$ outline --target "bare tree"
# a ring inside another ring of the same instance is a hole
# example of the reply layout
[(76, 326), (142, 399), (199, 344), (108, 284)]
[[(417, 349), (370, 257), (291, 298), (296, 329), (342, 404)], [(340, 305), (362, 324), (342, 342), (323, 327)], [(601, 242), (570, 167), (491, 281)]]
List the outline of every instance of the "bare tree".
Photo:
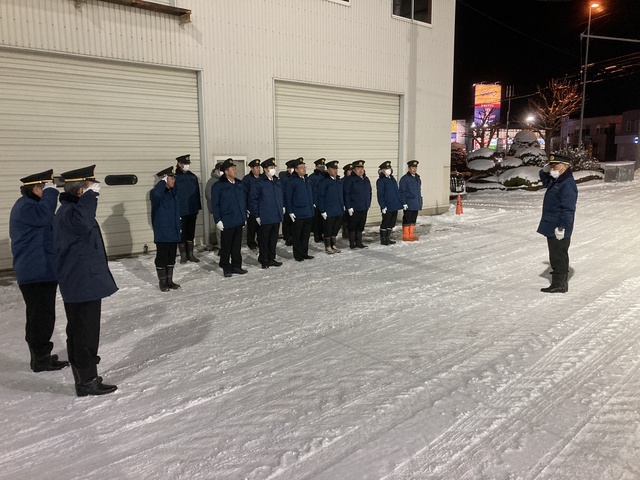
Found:
[(581, 96), (578, 83), (567, 79), (551, 79), (547, 85), (543, 88), (538, 85), (535, 97), (529, 100), (529, 106), (535, 112), (536, 121), (532, 126), (533, 130), (538, 132), (545, 141), (545, 152), (548, 156), (551, 152), (551, 139), (560, 131), (563, 118), (579, 110), (581, 103)]
[(482, 113), (476, 116), (469, 132), (465, 136), (474, 139), (479, 145), (479, 149), (489, 145), (491, 140), (495, 136), (497, 139), (499, 131), (499, 122), (495, 122), (492, 118), (496, 109), (492, 107), (490, 108), (485, 108)]

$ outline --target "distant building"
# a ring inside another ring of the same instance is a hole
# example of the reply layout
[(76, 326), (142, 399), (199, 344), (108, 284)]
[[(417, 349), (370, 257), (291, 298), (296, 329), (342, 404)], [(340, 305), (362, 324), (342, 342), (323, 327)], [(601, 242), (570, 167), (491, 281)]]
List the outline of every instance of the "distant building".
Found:
[[(616, 161), (616, 143), (615, 141), (617, 133), (621, 131), (622, 123), (622, 115), (607, 116), (587, 118), (583, 119), (584, 140), (585, 146), (593, 157), (600, 161)], [(580, 120), (565, 117), (562, 123), (560, 137), (558, 143), (552, 142), (552, 151), (567, 146), (574, 148), (578, 147), (580, 143)]]
[(615, 142), (617, 149), (616, 161), (636, 161), (636, 168), (640, 168), (640, 149), (639, 145), (640, 127), (640, 110), (633, 110), (622, 113), (621, 131), (616, 135)]

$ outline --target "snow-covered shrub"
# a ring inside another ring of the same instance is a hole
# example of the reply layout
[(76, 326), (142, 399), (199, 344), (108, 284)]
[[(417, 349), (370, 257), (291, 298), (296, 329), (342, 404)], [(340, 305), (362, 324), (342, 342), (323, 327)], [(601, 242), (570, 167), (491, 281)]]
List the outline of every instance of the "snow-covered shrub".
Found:
[(523, 162), (522, 160), (514, 156), (507, 156), (502, 160), (501, 164), (502, 168), (508, 169), (511, 168), (515, 168), (520, 166), (524, 163)]
[(534, 166), (542, 167), (548, 160), (544, 150), (537, 147), (521, 147), (514, 155), (522, 160), (523, 165)]
[(520, 149), (524, 147), (526, 148), (531, 147), (540, 147), (536, 134), (534, 132), (527, 130), (522, 130), (515, 135), (512, 143), (507, 154), (508, 155), (513, 156)]
[(490, 159), (486, 159), (478, 158), (468, 162), (468, 166), (471, 171), (476, 172), (488, 172), (494, 170), (495, 166), (494, 160)]
[(469, 161), (477, 159), (494, 159), (496, 151), (487, 147), (483, 147), (472, 152), (468, 154), (468, 159)]
[(522, 166), (507, 170), (499, 175), (498, 180), (503, 186), (510, 188), (524, 187), (533, 188), (539, 188), (539, 181), (540, 183), (539, 174), (540, 168), (533, 166)]
[(451, 169), (456, 171), (463, 172), (468, 170), (467, 159), (467, 154), (464, 146), (460, 143), (456, 142), (451, 142)]
[(577, 171), (591, 170), (594, 171), (602, 171), (599, 161), (593, 157), (590, 157), (587, 150), (578, 148), (565, 147), (565, 148), (559, 150), (552, 153), (553, 154), (563, 155), (572, 159), (572, 170)]

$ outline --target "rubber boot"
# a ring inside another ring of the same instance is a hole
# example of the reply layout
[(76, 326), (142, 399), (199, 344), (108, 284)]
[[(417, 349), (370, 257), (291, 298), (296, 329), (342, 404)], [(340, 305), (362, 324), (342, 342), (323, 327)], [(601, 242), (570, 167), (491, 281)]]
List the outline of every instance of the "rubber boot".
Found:
[(167, 275), (166, 268), (164, 267), (157, 267), (156, 269), (159, 282), (159, 285), (160, 291), (165, 292), (169, 291), (170, 289), (167, 282)]
[(185, 247), (186, 245), (186, 252), (188, 261), (195, 262), (193, 263), (197, 263), (201, 260), (194, 256), (194, 243), (189, 241), (187, 241)]
[(568, 284), (567, 280), (568, 274), (560, 274), (552, 273), (552, 282), (550, 286), (545, 288), (541, 288), (541, 292), (548, 293), (564, 293), (568, 292)]
[(186, 245), (183, 243), (179, 243), (178, 246), (179, 251), (180, 255), (180, 264), (184, 264), (187, 263), (188, 257), (187, 258)]
[(361, 232), (356, 232), (356, 247), (362, 249), (368, 248), (368, 246), (363, 244), (362, 240), (362, 236), (363, 232), (359, 231)]
[(332, 248), (331, 247), (331, 240), (328, 236), (327, 238), (324, 238), (325, 252), (328, 254), (334, 254), (334, 252)]
[(387, 230), (385, 229), (381, 229), (380, 232), (380, 241), (381, 245), (389, 245), (388, 241)]
[(337, 243), (336, 237), (330, 237), (330, 241), (331, 249), (332, 249), (334, 253), (341, 253), (341, 249), (339, 249), (336, 245), (336, 241)]
[(102, 377), (97, 376), (97, 366), (95, 365), (85, 368), (79, 368), (72, 366), (75, 382), (76, 395), (80, 397), (92, 395), (102, 395), (111, 393), (117, 390), (117, 386), (102, 383)]
[(46, 371), (57, 371), (69, 366), (69, 361), (59, 361), (57, 355), (52, 355), (48, 353), (44, 355), (37, 355), (33, 348), (29, 347), (31, 357), (30, 364), (32, 371), (36, 373)]
[(166, 269), (166, 283), (169, 289), (176, 290), (181, 288), (181, 286), (173, 281), (173, 278), (174, 266), (167, 266)]
[(409, 226), (409, 234), (412, 238), (413, 241), (418, 241), (419, 239), (419, 237), (415, 236), (415, 224)]
[(393, 230), (392, 228), (388, 229), (387, 230), (387, 239), (388, 245), (392, 245), (396, 243), (396, 242), (391, 239), (391, 235)]
[(356, 232), (354, 231), (350, 231), (349, 234), (349, 247), (350, 249), (354, 249), (357, 248), (356, 241)]
[(403, 228), (403, 241), (413, 241), (413, 239), (410, 234), (410, 226), (408, 225), (403, 225), (402, 230)]

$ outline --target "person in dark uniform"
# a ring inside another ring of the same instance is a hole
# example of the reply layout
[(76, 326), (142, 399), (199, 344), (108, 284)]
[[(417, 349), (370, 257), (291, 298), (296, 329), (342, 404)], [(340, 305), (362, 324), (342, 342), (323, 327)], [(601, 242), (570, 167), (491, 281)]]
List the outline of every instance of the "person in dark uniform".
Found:
[(284, 200), (281, 182), (276, 175), (276, 163), (274, 158), (269, 158), (261, 163), (263, 173), (255, 184), (251, 187), (249, 197), (249, 213), (254, 216), (259, 226), (258, 234), (259, 252), (258, 260), (263, 269), (271, 267), (280, 267), (283, 263), (276, 260), (276, 248), (280, 224), (283, 220), (284, 208)]
[[(283, 191), (284, 192), (287, 182), (291, 177), (295, 169), (295, 167), (298, 161), (303, 161), (303, 157), (298, 157), (300, 158), (290, 160), (286, 162), (286, 171), (280, 172), (279, 176), (280, 178)], [(292, 222), (286, 211), (282, 223), (282, 232), (286, 247), (287, 246), (293, 246), (292, 230), (291, 226)]]
[(234, 274), (246, 274), (247, 270), (243, 269), (241, 252), (242, 238), (242, 231), (246, 222), (247, 214), (247, 209), (245, 191), (240, 180), (236, 179), (237, 168), (230, 157), (222, 163), (221, 169), (223, 173), (219, 181), (213, 185), (211, 194), (213, 218), (217, 228), (221, 231), (221, 240), (219, 266), (223, 269), (224, 277), (230, 277)]
[(548, 163), (539, 173), (543, 186), (547, 189), (543, 200), (542, 217), (538, 227), (537, 232), (547, 237), (547, 241), (552, 278), (551, 286), (540, 289), (546, 293), (568, 293), (569, 256), (568, 251), (570, 245), (574, 222), (578, 192), (571, 168), (571, 158), (560, 155), (551, 155)]
[(95, 165), (60, 174), (65, 181), (64, 192), (60, 196), (61, 205), (53, 221), (54, 245), (58, 254), (57, 275), (67, 318), (67, 346), (68, 356), (74, 376), (76, 394), (80, 396), (109, 394), (118, 388), (114, 385), (104, 384), (97, 372), (97, 365), (100, 361), (98, 354), (100, 330), (101, 300), (115, 293), (118, 289), (109, 268), (101, 230), (96, 220), (96, 214), (100, 184), (95, 178), (94, 173)]
[(402, 221), (403, 229), (403, 241), (416, 241), (420, 238), (415, 236), (415, 225), (417, 220), (418, 212), (422, 209), (423, 203), (421, 192), (421, 179), (419, 174), (417, 174), (417, 169), (419, 162), (416, 160), (411, 160), (407, 162), (408, 170), (406, 174), (401, 177), (399, 184), (399, 193), (404, 212)]
[(58, 360), (58, 355), (52, 355), (53, 344), (51, 340), (55, 325), (55, 303), (58, 284), (56, 275), (57, 257), (54, 247), (52, 224), (57, 204), (58, 192), (53, 182), (53, 169), (22, 178), (21, 196), (14, 205), (10, 213), (9, 228), (13, 258), (13, 267), (26, 307), (26, 318), (25, 337), (30, 353), (30, 368), (35, 372), (59, 370), (68, 366), (70, 362)]
[(317, 189), (317, 205), (323, 220), (323, 232), (325, 248), (325, 252), (328, 254), (340, 253), (341, 251), (336, 245), (336, 237), (341, 225), (343, 215), (345, 212), (343, 191), (343, 187), (338, 174), (338, 161), (331, 161), (326, 163), (326, 171), (322, 179), (318, 184)]
[(344, 197), (346, 212), (349, 216), (349, 245), (351, 249), (360, 248), (369, 248), (363, 244), (362, 237), (366, 222), (367, 214), (371, 204), (372, 198), (372, 190), (370, 181), (365, 172), (364, 167), (365, 162), (362, 160), (357, 160), (352, 163), (353, 167), (353, 173), (344, 179), (343, 183)]
[(183, 264), (189, 261), (198, 263), (199, 259), (193, 254), (196, 223), (198, 213), (202, 208), (200, 194), (200, 190), (198, 178), (190, 169), (191, 160), (189, 154), (176, 157), (177, 165), (175, 176), (175, 188), (180, 208), (181, 224), (181, 241), (178, 246), (180, 251), (180, 263)]
[(302, 160), (297, 159), (295, 170), (285, 187), (285, 202), (286, 212), (292, 222), (293, 252), (295, 260), (299, 262), (315, 258), (308, 254), (308, 248), (312, 222), (314, 215), (313, 193), (312, 186), (306, 174), (306, 166)]
[(323, 177), (325, 172), (325, 166), (326, 158), (320, 158), (314, 162), (315, 168), (312, 174), (307, 177), (312, 186), (313, 194), (314, 215), (312, 222), (312, 230), (315, 243), (323, 243), (323, 220), (321, 216), (320, 211), (317, 206), (317, 188), (320, 181)]
[[(349, 239), (349, 230), (348, 226), (349, 222), (349, 215), (346, 211), (343, 213), (342, 222), (342, 239)], [(351, 163), (347, 163), (343, 168), (343, 176), (341, 181), (344, 185), (344, 179), (352, 174), (353, 168)]]
[[(261, 163), (259, 159), (255, 159), (248, 163), (250, 170), (242, 179), (242, 184), (246, 194), (246, 204), (249, 205), (249, 197), (251, 188), (258, 180), (260, 176), (260, 169)], [(255, 251), (258, 247), (257, 239), (259, 234), (258, 232), (260, 227), (256, 221), (256, 217), (249, 212), (247, 223), (247, 227), (246, 240), (248, 248)]]
[(169, 167), (156, 174), (160, 179), (150, 193), (151, 207), (151, 215), (156, 251), (155, 265), (159, 281), (159, 287), (162, 292), (180, 289), (180, 285), (173, 282), (173, 275), (176, 257), (177, 245), (181, 240), (179, 204), (176, 195), (174, 171), (174, 167)]
[[(221, 162), (217, 162), (211, 172), (210, 177), (205, 186), (204, 191), (206, 204), (207, 204), (208, 212), (211, 216), (211, 189), (214, 183), (217, 182), (222, 174), (220, 168), (222, 164)], [(216, 240), (216, 244), (215, 251), (219, 253), (220, 239), (220, 233), (218, 229), (213, 226), (215, 234)]]
[(379, 166), (379, 177), (376, 183), (377, 195), (378, 202), (382, 213), (382, 222), (380, 226), (380, 239), (381, 245), (391, 245), (397, 243), (390, 238), (397, 219), (398, 212), (403, 206), (400, 200), (398, 184), (396, 180), (393, 176), (393, 171), (389, 160)]

